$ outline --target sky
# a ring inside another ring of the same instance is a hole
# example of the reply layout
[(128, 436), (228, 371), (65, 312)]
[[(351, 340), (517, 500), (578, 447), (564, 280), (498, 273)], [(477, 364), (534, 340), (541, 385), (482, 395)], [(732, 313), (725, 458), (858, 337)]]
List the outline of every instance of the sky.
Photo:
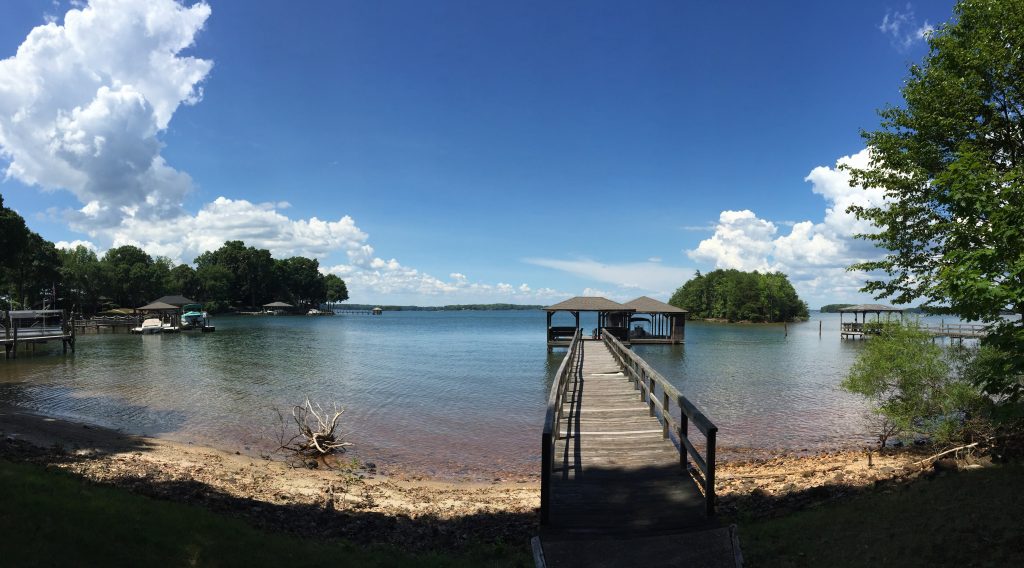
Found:
[(622, 302), (644, 294), (665, 300), (698, 269), (783, 270), (812, 309), (827, 303), (869, 301), (859, 290), (868, 275), (845, 270), (849, 264), (883, 254), (852, 234), (872, 229), (845, 212), (848, 205), (884, 205), (881, 191), (850, 186), (839, 164), (866, 165), (868, 157), (860, 132), (878, 127), (877, 109), (898, 104), (909, 66), (927, 55), (926, 35), (952, 17), (953, 2), (862, 2), (524, 1), (348, 1), (4, 0), (0, 15), (0, 194), (39, 234), (63, 247), (85, 244), (99, 252), (128, 243), (183, 263), (234, 238), (284, 256), (315, 256), (324, 270), (347, 280), (352, 302), (432, 305), (487, 302), (550, 304), (574, 295), (602, 295)]

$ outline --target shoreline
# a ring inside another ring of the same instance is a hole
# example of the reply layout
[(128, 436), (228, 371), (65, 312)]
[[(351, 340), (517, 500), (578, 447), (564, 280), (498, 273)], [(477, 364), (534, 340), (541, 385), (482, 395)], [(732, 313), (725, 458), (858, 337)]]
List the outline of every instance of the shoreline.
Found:
[[(345, 454), (340, 455), (333, 466), (292, 467), (282, 461), (169, 440), (124, 434), (105, 428), (47, 416), (14, 407), (0, 406), (0, 459), (34, 463), (63, 470), (94, 482), (117, 486), (158, 498), (193, 503), (246, 518), (266, 529), (308, 535), (310, 530), (362, 543), (385, 542), (415, 548), (458, 548), (470, 542), (523, 542), (536, 533), (540, 491), (538, 476), (500, 476), (491, 481), (450, 480), (413, 475), (382, 475), (371, 462), (355, 468)], [(910, 448), (873, 457), (870, 468), (865, 450), (844, 450), (803, 455), (777, 454), (719, 463), (716, 469), (719, 514), (722, 518), (771, 516), (856, 493), (891, 481), (910, 480), (919, 473), (910, 466), (928, 450)]]

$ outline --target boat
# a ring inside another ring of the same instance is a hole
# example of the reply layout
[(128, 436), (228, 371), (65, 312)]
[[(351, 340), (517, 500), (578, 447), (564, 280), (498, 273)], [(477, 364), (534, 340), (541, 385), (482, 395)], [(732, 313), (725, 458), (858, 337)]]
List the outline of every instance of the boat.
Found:
[(208, 313), (202, 310), (202, 304), (187, 304), (182, 307), (183, 312), (180, 321), (180, 331), (195, 331), (210, 332), (215, 331), (215, 327), (210, 324), (210, 319)]
[(157, 334), (163, 332), (163, 324), (159, 318), (148, 318), (142, 322), (141, 327), (132, 328), (130, 332), (137, 334)]

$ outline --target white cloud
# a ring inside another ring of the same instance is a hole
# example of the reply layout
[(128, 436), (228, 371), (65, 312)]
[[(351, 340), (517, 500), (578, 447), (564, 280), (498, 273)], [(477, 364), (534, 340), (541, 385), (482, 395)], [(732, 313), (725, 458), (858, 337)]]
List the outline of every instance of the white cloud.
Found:
[(877, 28), (884, 34), (890, 37), (891, 43), (901, 49), (906, 49), (917, 42), (924, 41), (934, 30), (933, 26), (926, 21), (918, 25), (912, 6), (908, 3), (903, 10), (888, 10)]
[(845, 165), (858, 168), (866, 167), (870, 159), (869, 150), (865, 149), (853, 155), (840, 158), (834, 167), (819, 166), (813, 169), (804, 179), (812, 184), (812, 192), (822, 196), (827, 203), (822, 221), (818, 223), (808, 220), (793, 223), (788, 233), (780, 235), (776, 224), (758, 217), (751, 211), (722, 211), (714, 234), (687, 253), (694, 260), (705, 262), (717, 268), (733, 268), (745, 270), (781, 270), (789, 275), (798, 291), (809, 300), (832, 301), (856, 296), (867, 275), (859, 272), (847, 272), (845, 268), (854, 263), (877, 257), (881, 254), (871, 243), (852, 238), (854, 234), (873, 232), (873, 226), (845, 211), (852, 205), (871, 207), (885, 205), (883, 190), (851, 187), (849, 174), (838, 166)]
[(322, 259), (337, 251), (343, 251), (359, 259), (367, 258), (373, 249), (365, 250), (367, 235), (357, 227), (352, 217), (344, 216), (335, 221), (321, 220), (315, 217), (308, 219), (292, 219), (278, 212), (274, 204), (255, 204), (243, 199), (234, 200), (220, 197), (206, 205), (195, 215), (184, 214), (159, 222), (153, 222), (133, 217), (126, 218), (114, 228), (94, 230), (93, 235), (108, 239), (114, 247), (129, 244), (138, 246), (151, 253), (169, 257), (177, 261), (189, 261), (202, 252), (218, 248), (227, 240), (242, 240), (248, 245), (270, 250), (275, 257), (302, 256)]
[(85, 206), (70, 216), (76, 227), (85, 230), (116, 226), (126, 218), (172, 218), (182, 214), (181, 202), (193, 185), (188, 175), (169, 166), (160, 155), (162, 144), (158, 138), (180, 104), (194, 104), (203, 97), (199, 85), (213, 67), (211, 61), (178, 55), (189, 47), (211, 13), (207, 3), (184, 6), (173, 0), (93, 0), (88, 6), (65, 13), (63, 26), (54, 21), (34, 28), (19, 47), (15, 56), (0, 61), (0, 153), (8, 162), (5, 175), (48, 190), (67, 189)]
[(693, 275), (694, 271), (688, 268), (668, 266), (660, 262), (641, 262), (610, 264), (587, 259), (569, 260), (538, 258), (527, 258), (524, 262), (558, 270), (592, 280), (618, 286), (621, 290), (611, 294), (616, 296), (629, 295), (633, 297), (644, 294), (666, 297)]
[(79, 246), (83, 246), (88, 249), (96, 253), (100, 253), (100, 249), (93, 242), (83, 240), (63, 241), (64, 240), (53, 243), (57, 249), (72, 250)]
[(767, 257), (772, 251), (772, 239), (777, 232), (777, 228), (773, 223), (758, 218), (751, 210), (721, 212), (718, 225), (713, 236), (700, 242), (698, 248), (687, 253), (692, 260), (714, 263), (718, 268), (748, 270), (768, 270)]

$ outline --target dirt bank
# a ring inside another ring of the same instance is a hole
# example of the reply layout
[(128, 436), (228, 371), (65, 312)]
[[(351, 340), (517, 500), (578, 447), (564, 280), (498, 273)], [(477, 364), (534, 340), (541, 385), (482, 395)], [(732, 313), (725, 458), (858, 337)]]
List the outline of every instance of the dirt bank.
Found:
[[(341, 459), (311, 469), (307, 466), (296, 468), (282, 462), (165, 440), (125, 435), (111, 430), (42, 416), (14, 408), (0, 408), (0, 458), (38, 463), (59, 468), (97, 482), (121, 486), (150, 496), (195, 503), (245, 517), (263, 527), (306, 535), (343, 537), (359, 542), (391, 542), (415, 548), (456, 548), (471, 541), (522, 543), (535, 533), (540, 486), (537, 477), (483, 483), (406, 478), (400, 475), (381, 476), (372, 462), (359, 464)], [(866, 452), (848, 451), (799, 456), (778, 456), (720, 463), (717, 469), (719, 508), (724, 517), (773, 515), (827, 501), (893, 481), (907, 480), (921, 473), (922, 451), (907, 450), (883, 456), (873, 455), (869, 466)]]

